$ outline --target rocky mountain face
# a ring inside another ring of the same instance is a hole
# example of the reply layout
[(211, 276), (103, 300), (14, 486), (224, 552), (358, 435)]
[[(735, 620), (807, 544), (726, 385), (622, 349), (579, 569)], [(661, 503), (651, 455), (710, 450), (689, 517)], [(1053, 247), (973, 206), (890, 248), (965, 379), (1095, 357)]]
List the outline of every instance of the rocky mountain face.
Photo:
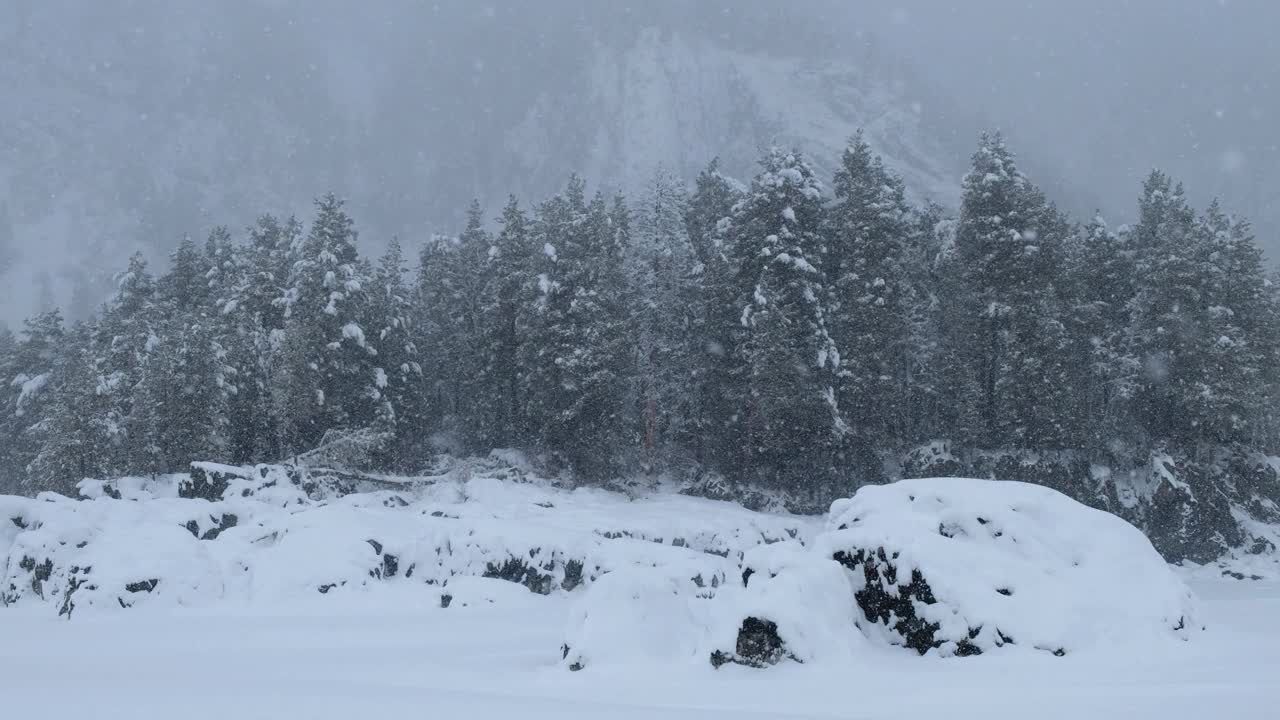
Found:
[(75, 317), (95, 308), (127, 255), (137, 249), (160, 261), (185, 233), (199, 237), (219, 223), (239, 229), (263, 212), (310, 214), (310, 198), (331, 190), (347, 197), (372, 249), (398, 234), (411, 246), (432, 232), (455, 232), (472, 197), (494, 210), (512, 192), (531, 203), (553, 192), (574, 172), (601, 189), (639, 189), (659, 166), (690, 178), (715, 155), (730, 174), (747, 177), (761, 149), (776, 144), (800, 147), (827, 178), (846, 140), (859, 127), (919, 198), (952, 203), (976, 125), (948, 108), (865, 36), (835, 37), (823, 26), (822, 3), (814, 1), (811, 15), (740, 3), (663, 3), (628, 24), (585, 3), (563, 1), (532, 8), (455, 3), (429, 8), (387, 3), (358, 12), (336, 3), (256, 0), (227, 7), (195, 2), (110, 2), (87, 6), (67, 0), (14, 0), (16, 21), (0, 27), (0, 272), (6, 292), (0, 319), (12, 325), (41, 307), (60, 303)]

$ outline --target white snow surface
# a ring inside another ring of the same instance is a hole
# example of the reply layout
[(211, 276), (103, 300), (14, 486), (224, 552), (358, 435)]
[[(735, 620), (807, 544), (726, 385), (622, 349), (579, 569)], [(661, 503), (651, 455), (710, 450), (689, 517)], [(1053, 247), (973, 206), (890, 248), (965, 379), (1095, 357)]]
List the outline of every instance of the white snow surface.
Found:
[[(0, 709), (12, 717), (350, 718), (429, 714), (434, 717), (621, 718), (1079, 717), (1270, 718), (1280, 694), (1273, 672), (1280, 664), (1280, 583), (1236, 581), (1187, 572), (1200, 598), (1195, 632), (1185, 636), (1155, 627), (1109, 643), (1087, 634), (1062, 657), (1012, 646), (964, 659), (906, 651), (871, 631), (851, 598), (859, 579), (827, 554), (855, 534), (898, 545), (900, 563), (915, 557), (945, 603), (971, 613), (966, 593), (997, 580), (1019, 581), (1008, 604), (1025, 597), (1028, 608), (1000, 614), (1038, 625), (1021, 632), (1099, 630), (1071, 612), (1073, 604), (1142, 619), (1166, 589), (1185, 594), (1186, 585), (1169, 567), (1125, 558), (1141, 536), (1041, 488), (985, 481), (939, 480), (865, 489), (835, 507), (824, 533), (821, 519), (751, 512), (730, 504), (663, 493), (568, 489), (534, 477), (517, 456), (502, 455), (431, 478), (379, 480), (386, 489), (329, 499), (310, 498), (277, 467), (239, 468), (202, 464), (202, 471), (238, 474), (218, 502), (177, 498), (177, 476), (83, 483), (84, 501), (49, 494), (33, 499), (0, 496), (0, 592), (17, 593), (0, 613), (0, 637), (13, 652), (0, 653)], [(766, 670), (709, 665), (709, 651), (732, 650), (737, 629), (747, 616), (774, 621), (792, 659)], [(537, 570), (545, 595), (483, 573), (515, 558)], [(976, 535), (997, 523), (1026, 550), (1029, 566)], [(970, 535), (942, 538), (934, 520), (946, 514)], [(38, 593), (21, 564), (50, 562)], [(920, 511), (908, 506), (935, 497), (954, 503), (949, 511)], [(71, 619), (58, 615), (71, 579), (78, 579)], [(1094, 598), (1081, 597), (1092, 582), (1112, 583)], [(238, 523), (206, 538), (232, 512)], [(125, 585), (154, 579), (154, 588), (129, 591)], [(1116, 596), (1141, 603), (1116, 611)], [(1031, 620), (1031, 599), (1048, 604)], [(580, 587), (568, 561), (582, 562)], [(857, 515), (860, 529), (838, 529)]]

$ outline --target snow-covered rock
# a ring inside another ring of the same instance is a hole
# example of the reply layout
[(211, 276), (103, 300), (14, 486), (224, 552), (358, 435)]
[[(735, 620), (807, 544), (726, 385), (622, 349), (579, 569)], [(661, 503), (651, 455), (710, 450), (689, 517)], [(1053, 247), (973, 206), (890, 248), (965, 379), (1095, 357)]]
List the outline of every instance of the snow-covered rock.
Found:
[(573, 671), (601, 663), (616, 665), (677, 662), (695, 663), (704, 658), (711, 618), (711, 603), (698, 596), (701, 591), (690, 579), (681, 577), (664, 568), (627, 568), (608, 573), (592, 584), (572, 607), (562, 650), (564, 664)]
[(1162, 638), (1185, 637), (1197, 626), (1194, 597), (1138, 529), (1114, 515), (1088, 508), (1053, 490), (1025, 483), (946, 478), (903, 481), (885, 486), (865, 486), (852, 498), (833, 503), (826, 532), (816, 540), (817, 549), (850, 569), (860, 613), (859, 623), (869, 636), (924, 652), (936, 649), (942, 655), (969, 655), (1009, 645), (1061, 654), (1099, 644), (1143, 643)]
[(560, 488), (501, 457), (461, 465), (440, 476), (408, 479), (334, 476), (279, 466), (238, 467), (197, 463), (189, 475), (83, 482), (80, 501), (49, 493), (36, 499), (0, 496), (0, 604), (47, 604), (53, 612), (113, 611), (144, 604), (182, 606), (225, 603), (296, 604), (301, 597), (371, 591), (391, 583), (459, 596), (453, 589), (463, 577), (505, 582), (522, 593), (546, 594), (575, 591), (614, 571), (656, 567), (692, 587), (719, 588), (736, 572), (738, 559), (751, 547), (792, 537), (812, 537), (819, 529), (815, 519), (753, 513), (731, 504), (662, 493), (636, 497), (599, 490)]
[(712, 665), (733, 662), (761, 668), (787, 658), (802, 663), (817, 661), (847, 661), (868, 644), (858, 630), (853, 588), (848, 572), (837, 562), (797, 543), (780, 543), (747, 551), (743, 561), (742, 586), (727, 589), (715, 598), (718, 605), (713, 634)]

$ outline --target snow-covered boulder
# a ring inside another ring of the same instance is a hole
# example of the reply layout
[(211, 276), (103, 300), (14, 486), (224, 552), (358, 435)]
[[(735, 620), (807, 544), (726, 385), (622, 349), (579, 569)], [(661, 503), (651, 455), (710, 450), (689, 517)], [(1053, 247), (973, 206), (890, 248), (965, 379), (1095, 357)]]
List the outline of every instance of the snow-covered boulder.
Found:
[(834, 502), (828, 520), (828, 530), (817, 538), (817, 549), (850, 570), (862, 628), (869, 636), (924, 652), (936, 649), (941, 655), (971, 655), (1008, 645), (1062, 654), (1092, 645), (1147, 642), (1155, 638), (1184, 637), (1196, 626), (1194, 597), (1138, 529), (1114, 515), (1087, 507), (1054, 490), (1024, 483), (951, 478), (910, 480), (861, 488), (853, 498)]
[(867, 641), (858, 631), (853, 587), (846, 571), (839, 563), (796, 542), (762, 546), (746, 553), (742, 565), (742, 587), (728, 587), (716, 597), (710, 661), (716, 667), (730, 662), (756, 667), (771, 665), (785, 659), (803, 663), (815, 661), (848, 661)]
[(666, 568), (631, 567), (608, 573), (589, 586), (572, 607), (562, 649), (563, 663), (573, 671), (600, 663), (623, 665), (651, 663), (695, 662), (704, 655), (710, 623), (709, 602), (699, 595), (700, 589), (690, 580), (679, 577)]

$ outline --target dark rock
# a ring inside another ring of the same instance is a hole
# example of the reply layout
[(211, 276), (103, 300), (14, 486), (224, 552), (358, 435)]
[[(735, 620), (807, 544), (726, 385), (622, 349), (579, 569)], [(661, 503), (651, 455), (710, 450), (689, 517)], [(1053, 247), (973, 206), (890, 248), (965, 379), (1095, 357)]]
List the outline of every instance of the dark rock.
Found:
[(221, 500), (232, 479), (239, 477), (229, 473), (210, 470), (201, 464), (197, 463), (192, 465), (189, 476), (179, 482), (178, 491), (179, 498), (194, 499), (203, 499), (213, 502)]
[(570, 560), (565, 563), (563, 580), (561, 584), (561, 588), (566, 591), (572, 591), (583, 583), (583, 562), (576, 560)]
[(383, 550), (383, 547), (381, 543), (372, 539), (366, 540), (374, 549), (376, 554), (381, 555)]
[(9, 519), (15, 526), (21, 530), (25, 530), (29, 528), (24, 517), (16, 516)]
[(399, 569), (398, 556), (388, 553), (383, 555), (383, 560), (382, 575), (384, 579), (395, 577)]
[(451, 604), (453, 597), (451, 594), (442, 594), (440, 600), (441, 608), (448, 608)]
[[(220, 518), (216, 519), (214, 527), (211, 528), (200, 537), (201, 540), (214, 540), (224, 531), (238, 525), (238, 515), (231, 513), (223, 513)], [(215, 520), (212, 516), (210, 520)]]
[(855, 598), (867, 621), (880, 623), (893, 630), (903, 641), (904, 645), (922, 654), (941, 645), (943, 641), (935, 637), (940, 626), (916, 616), (915, 603), (930, 605), (937, 602), (930, 586), (918, 570), (913, 570), (909, 583), (898, 585), (898, 568), (893, 562), (897, 556), (888, 556), (882, 547), (872, 552), (860, 549), (850, 553), (843, 551), (835, 553), (833, 559), (856, 573), (862, 573), (866, 586), (855, 594)]
[(146, 580), (138, 581), (127, 584), (125, 588), (129, 593), (152, 592), (159, 583), (159, 579), (153, 578)]
[(502, 563), (488, 563), (482, 577), (499, 579), (521, 584), (536, 594), (547, 595), (553, 590), (554, 579), (551, 575), (541, 571), (538, 567), (529, 564), (517, 557), (510, 557)]
[(713, 667), (717, 668), (729, 662), (757, 668), (761, 668), (776, 664), (783, 659), (797, 659), (786, 652), (785, 645), (778, 633), (776, 623), (770, 620), (753, 617), (747, 617), (743, 622), (738, 633), (734, 652), (730, 653), (718, 650), (712, 653), (710, 660)]

